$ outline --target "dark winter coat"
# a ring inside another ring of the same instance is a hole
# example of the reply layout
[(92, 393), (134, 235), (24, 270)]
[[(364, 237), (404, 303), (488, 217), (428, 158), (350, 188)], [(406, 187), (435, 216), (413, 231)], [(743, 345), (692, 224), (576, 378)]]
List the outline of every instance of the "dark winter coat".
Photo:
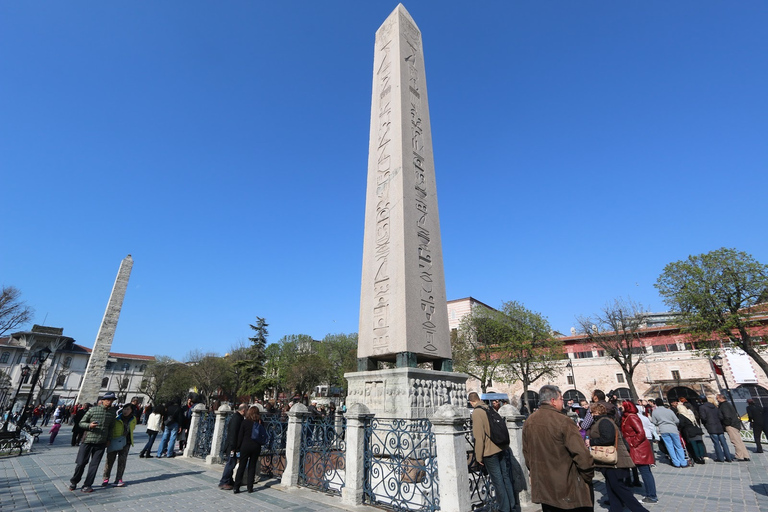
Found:
[(526, 464), (530, 470), (531, 484), (531, 498), (534, 503), (543, 503), (556, 507), (567, 509), (582, 507), (593, 507), (591, 484), (594, 474), (593, 459), (585, 445), (577, 427), (573, 421), (550, 405), (545, 404), (529, 416), (523, 427), (523, 451)]
[[(594, 425), (590, 428), (589, 435), (590, 445), (599, 446), (616, 446), (618, 455), (616, 465), (603, 465), (595, 460), (595, 467), (619, 468), (617, 469), (636, 467), (631, 457), (621, 434), (617, 436), (618, 428), (614, 421), (606, 416), (596, 416)], [(644, 431), (641, 424), (640, 429), (644, 436)]]
[(741, 430), (742, 426), (740, 419), (733, 405), (727, 402), (721, 402), (718, 408), (718, 415), (721, 422), (724, 427), (730, 426), (736, 428), (737, 430)]
[(709, 402), (706, 402), (700, 406), (699, 411), (701, 421), (709, 434), (723, 434), (725, 431), (720, 421), (717, 407)]
[(241, 426), (244, 420), (244, 416), (238, 412), (235, 412), (229, 421), (227, 428), (226, 444), (223, 450), (227, 453), (234, 451), (236, 452), (238, 447), (238, 437)]
[(625, 411), (624, 417), (621, 427), (621, 432), (630, 448), (629, 452), (632, 460), (636, 465), (650, 465), (655, 463), (652, 446), (646, 437), (644, 428), (640, 419), (636, 413), (629, 413)]
[(765, 412), (763, 407), (758, 404), (749, 404), (746, 409), (751, 426), (753, 429), (757, 427), (761, 429), (765, 426), (765, 420), (764, 416)]
[(243, 419), (237, 437), (237, 452), (252, 452), (260, 448), (261, 445), (251, 438), (254, 422), (247, 419)]

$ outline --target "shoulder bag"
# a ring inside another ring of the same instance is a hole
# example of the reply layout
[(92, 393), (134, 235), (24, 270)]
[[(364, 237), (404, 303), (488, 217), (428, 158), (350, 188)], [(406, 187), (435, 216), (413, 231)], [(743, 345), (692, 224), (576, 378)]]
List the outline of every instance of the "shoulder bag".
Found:
[(617, 464), (618, 460), (617, 446), (618, 438), (618, 428), (614, 423), (615, 439), (613, 446), (596, 446), (590, 445), (590, 452), (592, 455), (595, 462), (599, 464), (612, 466)]

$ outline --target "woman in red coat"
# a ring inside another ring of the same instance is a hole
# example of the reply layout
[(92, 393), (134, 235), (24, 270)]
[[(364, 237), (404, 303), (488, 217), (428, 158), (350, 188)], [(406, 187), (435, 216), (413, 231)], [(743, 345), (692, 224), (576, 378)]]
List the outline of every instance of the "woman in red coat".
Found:
[(646, 496), (643, 500), (644, 503), (654, 503), (658, 502), (655, 481), (651, 471), (651, 465), (655, 463), (652, 447), (647, 438), (641, 421), (637, 414), (638, 410), (634, 403), (630, 401), (623, 401), (623, 412), (621, 430), (623, 436), (630, 448), (630, 457), (635, 464), (640, 474), (646, 490)]

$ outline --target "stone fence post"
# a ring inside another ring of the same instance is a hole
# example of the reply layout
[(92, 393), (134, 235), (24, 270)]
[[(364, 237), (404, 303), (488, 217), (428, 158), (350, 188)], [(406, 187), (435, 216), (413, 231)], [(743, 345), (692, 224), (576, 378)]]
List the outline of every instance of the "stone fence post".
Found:
[(281, 480), (281, 485), (285, 487), (297, 487), (300, 467), (300, 454), (302, 431), (302, 424), (304, 417), (309, 414), (308, 408), (301, 403), (297, 403), (287, 412), (289, 417), (286, 437), (286, 465)]
[[(195, 446), (201, 418), (202, 414), (207, 410), (205, 404), (199, 403), (194, 406), (192, 412), (192, 416), (187, 438), (187, 443), (183, 455), (185, 457), (191, 457)], [(169, 447), (169, 453), (174, 448)]]
[(512, 452), (512, 461), (513, 471), (512, 478), (515, 491), (522, 506), (531, 504), (530, 489), (530, 476), (525, 461), (522, 448), (522, 429), (525, 416), (521, 415), (516, 407), (507, 404), (500, 408), (499, 414), (506, 419), (510, 438), (510, 448)]
[(430, 419), (435, 437), (438, 465), (440, 508), (441, 512), (465, 512), (471, 509), (471, 504), (464, 423), (469, 417), (469, 411), (465, 408), (446, 404), (437, 408)]
[(364, 464), (365, 434), (365, 423), (374, 417), (363, 403), (356, 403), (351, 406), (345, 414), (347, 420), (345, 466), (345, 485), (342, 491), (342, 502), (351, 505), (361, 505), (363, 502), (365, 473)]
[(206, 464), (218, 464), (222, 462), (222, 459), (220, 454), (224, 437), (226, 421), (228, 417), (232, 414), (232, 410), (229, 405), (225, 404), (219, 407), (215, 413), (216, 417), (210, 453), (206, 457)]

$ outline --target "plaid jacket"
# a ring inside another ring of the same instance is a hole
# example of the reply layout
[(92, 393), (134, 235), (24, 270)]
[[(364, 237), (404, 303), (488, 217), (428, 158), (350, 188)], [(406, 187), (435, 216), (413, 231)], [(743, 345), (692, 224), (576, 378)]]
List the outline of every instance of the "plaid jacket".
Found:
[[(98, 405), (89, 409), (85, 414), (79, 424), (79, 427), (86, 432), (83, 442), (90, 444), (105, 444), (108, 442), (116, 420), (116, 413), (114, 409), (106, 407), (102, 405)], [(94, 421), (99, 423), (97, 427), (92, 429), (88, 426)]]

